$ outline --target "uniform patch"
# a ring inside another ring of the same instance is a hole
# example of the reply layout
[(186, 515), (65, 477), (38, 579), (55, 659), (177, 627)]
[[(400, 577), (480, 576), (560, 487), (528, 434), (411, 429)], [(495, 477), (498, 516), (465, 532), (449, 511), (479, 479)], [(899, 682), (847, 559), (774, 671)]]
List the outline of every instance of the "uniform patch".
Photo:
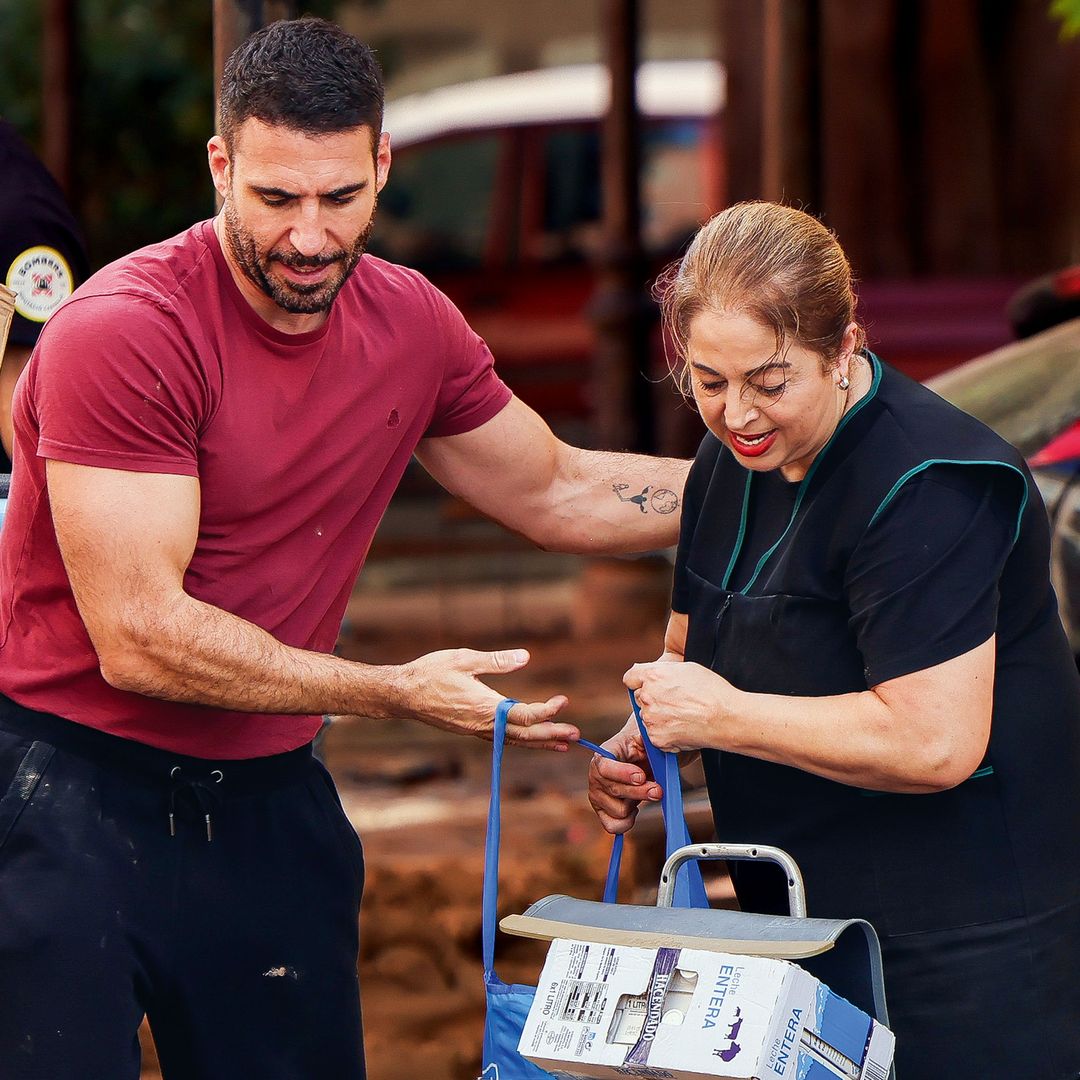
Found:
[(16, 293), (15, 311), (26, 319), (43, 324), (49, 317), (72, 292), (74, 280), (69, 264), (56, 249), (45, 246), (34, 246), (20, 253), (11, 264), (6, 277), (6, 285)]

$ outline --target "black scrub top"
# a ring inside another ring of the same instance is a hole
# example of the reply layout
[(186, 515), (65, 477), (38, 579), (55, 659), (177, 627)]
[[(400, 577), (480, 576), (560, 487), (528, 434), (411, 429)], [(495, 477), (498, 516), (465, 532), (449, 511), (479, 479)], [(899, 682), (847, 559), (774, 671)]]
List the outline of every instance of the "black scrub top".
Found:
[[(9, 344), (33, 347), (45, 321), (90, 273), (80, 230), (55, 180), (8, 122), (0, 121), (0, 279), (16, 293), (16, 306), (9, 334)], [(10, 463), (0, 447), (0, 471), (10, 471)]]
[[(867, 918), (882, 935), (890, 1009), (902, 1030), (925, 1003), (925, 971), (946, 941), (968, 940), (971, 927), (1018, 927), (1012, 945), (1030, 965), (1031, 925), (1039, 913), (1068, 908), (1080, 917), (1080, 860), (1072, 854), (1080, 840), (1080, 681), (1061, 626), (1049, 577), (1049, 528), (1043, 505), (1020, 454), (981, 424), (870, 355), (873, 387), (847, 414), (800, 484), (744, 468), (712, 434), (705, 436), (687, 483), (672, 606), (689, 617), (685, 659), (708, 666), (747, 692), (821, 697), (856, 692), (961, 655), (997, 634), (992, 736), (983, 763), (966, 782), (947, 792), (917, 795), (865, 791), (799, 770), (735, 754), (702, 751), (719, 840), (774, 845), (791, 852), (804, 873), (811, 916)], [(740, 903), (750, 911), (785, 912), (786, 894), (781, 876), (769, 867), (741, 864), (734, 870)], [(937, 1038), (941, 1054), (975, 1021), (950, 1019), (940, 1010), (906, 1044)], [(956, 964), (939, 993), (950, 1002), (981, 969)], [(1080, 923), (1075, 917), (1063, 944), (1070, 969), (1080, 963)], [(1077, 1071), (1034, 1068), (1030, 1077), (1080, 1075), (1080, 1060), (1068, 1059)], [(1032, 974), (1027, 983), (1034, 997), (1061, 998)], [(968, 1074), (911, 1067), (898, 1077)], [(1071, 989), (1068, 1018), (1080, 1019), (1080, 999)], [(1003, 1056), (1000, 1075), (1019, 1065)]]

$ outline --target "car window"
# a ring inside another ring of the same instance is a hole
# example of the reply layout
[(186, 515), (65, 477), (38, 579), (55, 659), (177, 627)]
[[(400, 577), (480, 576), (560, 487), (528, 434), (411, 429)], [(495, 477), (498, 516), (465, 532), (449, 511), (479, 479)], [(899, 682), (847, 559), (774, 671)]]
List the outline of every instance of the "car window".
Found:
[(705, 124), (700, 120), (673, 120), (646, 128), (642, 173), (643, 243), (649, 253), (677, 253), (710, 214), (707, 180), (708, 155), (702, 146)]
[[(642, 205), (642, 241), (650, 254), (675, 254), (708, 214), (706, 162), (702, 147), (704, 122), (700, 120), (668, 120), (646, 123), (643, 133), (641, 191)], [(531, 255), (544, 260), (596, 258), (601, 240), (601, 185), (600, 132), (597, 124), (552, 128), (546, 135), (544, 150), (544, 205), (540, 238), (531, 245)]]
[(473, 268), (483, 264), (493, 216), (496, 178), (501, 142), (497, 133), (447, 139), (406, 148), (394, 154), (389, 180), (380, 195), (376, 225), (370, 248), (375, 255), (427, 271)]
[(530, 254), (544, 261), (558, 260), (566, 257), (592, 259), (599, 251), (601, 215), (600, 144), (599, 129), (594, 125), (565, 128), (553, 128), (547, 133), (544, 145), (544, 192), (542, 221), (539, 238), (533, 243)]

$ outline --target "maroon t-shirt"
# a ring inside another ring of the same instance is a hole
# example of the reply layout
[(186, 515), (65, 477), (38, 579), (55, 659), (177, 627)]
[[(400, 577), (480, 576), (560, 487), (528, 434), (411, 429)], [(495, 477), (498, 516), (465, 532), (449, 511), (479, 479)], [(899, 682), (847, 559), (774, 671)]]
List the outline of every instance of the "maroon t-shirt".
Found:
[(291, 750), (314, 737), (320, 718), (232, 712), (162, 701), (115, 689), (103, 680), (59, 555), (45, 488), (45, 458), (98, 467), (199, 477), (201, 514), (197, 545), (184, 579), (188, 594), (258, 625), (286, 644), (319, 651), (332, 650), (349, 594), (388, 502), (420, 438), (463, 433), (488, 421), (508, 403), (511, 393), (493, 372), (490, 352), (446, 297), (416, 272), (365, 255), (319, 329), (296, 336), (275, 331), (250, 308), (234, 283), (210, 221), (166, 242), (141, 250), (97, 273), (50, 319), (15, 397), (16, 458), (11, 497), (0, 541), (0, 691), (25, 706), (148, 744), (200, 757), (245, 758)]

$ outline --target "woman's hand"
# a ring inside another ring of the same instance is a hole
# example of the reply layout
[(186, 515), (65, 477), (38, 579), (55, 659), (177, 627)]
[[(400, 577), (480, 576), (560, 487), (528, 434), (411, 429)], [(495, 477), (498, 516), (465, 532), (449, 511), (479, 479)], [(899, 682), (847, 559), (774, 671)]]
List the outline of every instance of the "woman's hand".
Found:
[(634, 824), (640, 803), (647, 801), (660, 801), (663, 789), (652, 781), (645, 750), (634, 718), (630, 717), (623, 729), (602, 745), (620, 760), (613, 760), (594, 753), (589, 769), (589, 800), (604, 829), (613, 834), (626, 833)]
[(624, 684), (634, 692), (642, 718), (651, 740), (659, 749), (672, 752), (695, 750), (705, 747), (722, 747), (720, 736), (725, 719), (732, 715), (739, 692), (723, 677), (697, 663), (661, 661), (633, 665), (623, 676)]

